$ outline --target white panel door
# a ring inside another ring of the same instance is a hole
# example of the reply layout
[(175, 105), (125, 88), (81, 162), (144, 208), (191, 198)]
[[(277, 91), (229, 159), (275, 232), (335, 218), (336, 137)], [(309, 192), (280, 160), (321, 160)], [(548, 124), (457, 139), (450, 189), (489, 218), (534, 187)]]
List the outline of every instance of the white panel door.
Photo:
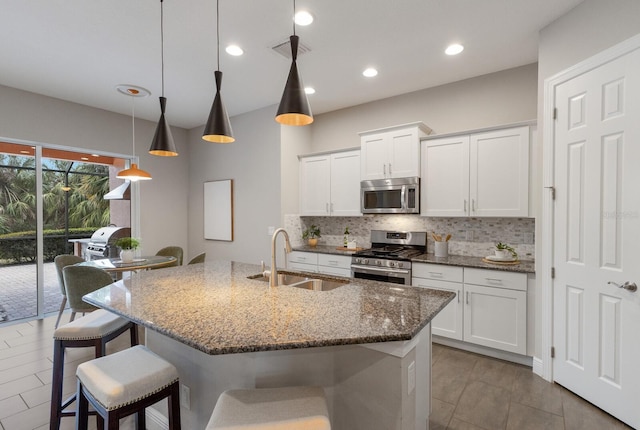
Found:
[(329, 216), (330, 212), (330, 155), (301, 158), (300, 164), (300, 211), (301, 215), (314, 216)]
[(388, 177), (393, 178), (400, 178), (420, 176), (420, 143), (416, 128), (389, 132), (390, 157), (388, 161), (387, 169)]
[(568, 81), (556, 87), (555, 104), (558, 113), (555, 125), (555, 168), (556, 200), (554, 208), (554, 263), (556, 275), (553, 285), (554, 295), (554, 344), (556, 352), (553, 367), (555, 381), (634, 427), (640, 429), (640, 294), (611, 284), (640, 283), (640, 76), (640, 52), (636, 50)]
[(361, 139), (361, 180), (385, 179), (387, 175), (388, 146), (388, 133), (365, 135)]
[(422, 141), (422, 148), (421, 210), (421, 216), (467, 216), (469, 212), (469, 136), (466, 135)]
[(362, 216), (360, 208), (360, 150), (356, 150), (331, 154), (331, 216)]
[(471, 135), (470, 142), (470, 186), (471, 216), (528, 216), (529, 158), (529, 127), (512, 128)]

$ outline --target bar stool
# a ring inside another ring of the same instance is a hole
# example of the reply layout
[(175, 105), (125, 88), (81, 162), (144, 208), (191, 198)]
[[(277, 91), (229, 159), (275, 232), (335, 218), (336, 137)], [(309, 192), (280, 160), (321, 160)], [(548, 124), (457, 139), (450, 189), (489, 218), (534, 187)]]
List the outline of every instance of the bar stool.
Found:
[(272, 388), (227, 390), (220, 395), (208, 424), (206, 430), (244, 429), (259, 430), (330, 430), (331, 428), (324, 390), (320, 387), (285, 387), (281, 388)]
[(75, 411), (64, 411), (76, 398), (75, 393), (63, 402), (64, 357), (66, 348), (80, 348), (91, 347), (95, 348), (95, 357), (105, 356), (106, 350), (106, 344), (128, 330), (130, 331), (131, 345), (138, 345), (137, 325), (103, 309), (99, 309), (79, 319), (57, 328), (54, 332), (53, 375), (52, 380), (52, 391), (50, 413), (50, 430), (59, 430), (61, 418), (67, 416), (75, 416)]
[(142, 345), (138, 345), (122, 351), (86, 362), (78, 366), (76, 373), (78, 379), (77, 398), (77, 413), (76, 430), (88, 430), (88, 407), (90, 402), (98, 415), (98, 428), (114, 430), (119, 428), (119, 419), (137, 413), (136, 429), (145, 430), (145, 408), (165, 398), (168, 398), (169, 430), (180, 430), (179, 382), (177, 369), (172, 365)]

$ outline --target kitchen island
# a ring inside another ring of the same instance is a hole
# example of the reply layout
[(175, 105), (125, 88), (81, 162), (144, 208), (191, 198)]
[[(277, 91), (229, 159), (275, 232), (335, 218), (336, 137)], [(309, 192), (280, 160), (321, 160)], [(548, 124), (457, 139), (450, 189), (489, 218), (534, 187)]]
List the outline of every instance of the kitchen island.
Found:
[(147, 328), (146, 343), (153, 350), (174, 364), (180, 372), (181, 383), (189, 387), (190, 406), (182, 410), (184, 428), (204, 428), (219, 394), (228, 388), (270, 387), (288, 385), (322, 385), (327, 393), (333, 429), (425, 429), (430, 407), (430, 321), (455, 295), (451, 293), (354, 279), (331, 291), (311, 291), (286, 285), (273, 288), (260, 279), (248, 279), (260, 272), (260, 266), (226, 261), (211, 262), (138, 273), (85, 296), (87, 302), (114, 312)]

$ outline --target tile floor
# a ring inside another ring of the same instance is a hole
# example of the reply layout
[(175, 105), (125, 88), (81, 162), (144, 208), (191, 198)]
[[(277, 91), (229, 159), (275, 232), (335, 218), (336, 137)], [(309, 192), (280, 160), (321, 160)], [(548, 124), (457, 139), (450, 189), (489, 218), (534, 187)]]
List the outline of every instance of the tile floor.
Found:
[(567, 430), (598, 430), (629, 429), (629, 427), (560, 386), (548, 383), (536, 375), (527, 367), (439, 345), (433, 344), (432, 410), (430, 429), (481, 430), (505, 429), (510, 430), (536, 430), (540, 429)]
[[(581, 429), (624, 429), (628, 427), (559, 386), (547, 383), (532, 373), (529, 368), (434, 344), (433, 361), (433, 407), (431, 419), (431, 429), (493, 430), (498, 429)], [(54, 315), (43, 319), (11, 325), (0, 325), (0, 430), (48, 430), (52, 364), (52, 336), (55, 319)], [(92, 352), (88, 349), (69, 350), (66, 357), (64, 389), (66, 396), (75, 390), (75, 369), (81, 363), (91, 358)], [(108, 353), (128, 346), (128, 333), (109, 344)], [(72, 419), (66, 418), (62, 420), (62, 430), (74, 428)], [(133, 428), (129, 419), (124, 425), (124, 429)], [(95, 429), (95, 421), (91, 420), (90, 428)]]

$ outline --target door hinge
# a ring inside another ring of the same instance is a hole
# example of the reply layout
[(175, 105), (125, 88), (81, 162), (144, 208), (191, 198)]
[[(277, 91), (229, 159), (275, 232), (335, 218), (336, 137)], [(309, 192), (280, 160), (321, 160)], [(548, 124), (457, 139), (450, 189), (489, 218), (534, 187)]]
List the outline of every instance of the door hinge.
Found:
[(555, 347), (551, 347), (551, 358), (555, 358)]
[(551, 278), (554, 279), (555, 279), (555, 267), (552, 267), (551, 270)]
[(551, 197), (555, 202), (556, 196), (556, 190), (554, 186), (546, 186), (545, 189), (550, 189), (551, 191)]
[(556, 120), (557, 118), (557, 108), (554, 108), (553, 111), (553, 119)]

